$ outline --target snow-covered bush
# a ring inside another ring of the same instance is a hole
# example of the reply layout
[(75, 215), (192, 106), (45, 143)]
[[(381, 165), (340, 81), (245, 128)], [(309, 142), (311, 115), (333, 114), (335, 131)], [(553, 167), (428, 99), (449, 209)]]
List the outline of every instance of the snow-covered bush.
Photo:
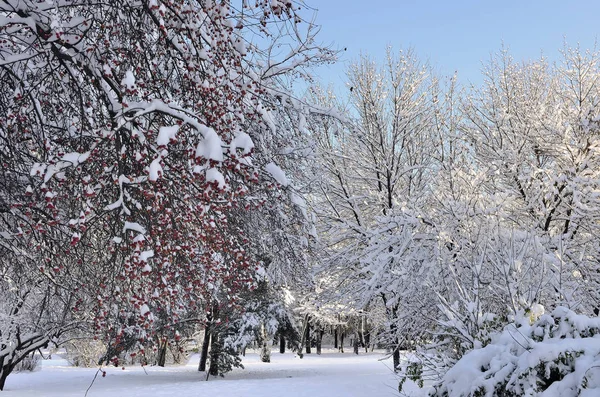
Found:
[(432, 389), (431, 396), (441, 397), (446, 396), (461, 397), (474, 396), (542, 396), (546, 397), (573, 396), (591, 396), (600, 394), (600, 318), (592, 318), (578, 314), (564, 307), (558, 307), (549, 315), (543, 314), (536, 319), (536, 313), (522, 313), (502, 331), (492, 336), (490, 343), (481, 348), (477, 348), (466, 354), (449, 370), (438, 384)]
[(40, 367), (41, 356), (38, 354), (32, 354), (34, 355), (29, 355), (17, 363), (14, 368), (12, 372), (32, 372)]
[(70, 364), (77, 367), (93, 367), (97, 366), (99, 361), (106, 351), (105, 347), (99, 340), (85, 339), (81, 339), (77, 340), (73, 340), (65, 344), (67, 355), (67, 359)]

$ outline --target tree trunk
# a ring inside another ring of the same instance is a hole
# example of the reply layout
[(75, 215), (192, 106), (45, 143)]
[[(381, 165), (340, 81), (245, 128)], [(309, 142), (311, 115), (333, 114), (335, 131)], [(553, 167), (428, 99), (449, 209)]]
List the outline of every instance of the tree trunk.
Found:
[(306, 354), (311, 354), (311, 340), (310, 327), (310, 323), (307, 323), (305, 333), (306, 331), (306, 338), (305, 336), (306, 344)]
[(344, 342), (345, 332), (341, 331), (340, 334), (339, 352), (344, 353)]
[(208, 356), (208, 352), (210, 344), (211, 335), (210, 328), (210, 322), (206, 327), (203, 341), (202, 346), (201, 355), (198, 370), (202, 372), (206, 371), (206, 364)]
[(398, 304), (397, 304), (391, 308), (392, 320), (390, 327), (391, 334), (393, 338), (394, 345), (393, 358), (394, 372), (397, 372), (400, 364), (400, 352), (399, 341), (396, 335), (397, 331), (397, 327), (395, 321), (397, 317)]
[(159, 347), (157, 361), (157, 365), (160, 367), (164, 367), (166, 362), (167, 349), (168, 343), (166, 338), (163, 338), (159, 343)]
[(303, 358), (303, 351), (304, 345), (306, 342), (306, 330), (308, 326), (309, 319), (309, 315), (307, 314), (306, 313), (305, 318), (303, 323), (303, 327), (302, 331), (300, 344), (298, 350), (298, 354), (299, 358)]
[(215, 333), (214, 335), (211, 331), (210, 355), (209, 375), (215, 376), (219, 376), (218, 360), (221, 350), (220, 346), (219, 335)]
[(317, 333), (316, 347), (317, 351), (317, 355), (321, 355), (322, 349), (322, 339), (324, 332), (323, 330), (318, 330)]
[(355, 333), (353, 341), (353, 350), (354, 354), (358, 355), (359, 353), (359, 340), (357, 334)]
[(4, 390), (5, 383), (8, 376), (12, 371), (12, 368), (11, 368), (7, 366), (5, 367), (1, 367), (0, 370), (0, 391)]
[(285, 347), (286, 349), (285, 342), (286, 344), (285, 338), (283, 334), (280, 334), (279, 337), (279, 350), (281, 354), (284, 354), (285, 352)]
[(338, 330), (336, 325), (336, 328), (334, 330), (334, 348), (337, 349), (338, 347)]
[(260, 358), (262, 362), (269, 363), (271, 354), (271, 345), (272, 341), (271, 337), (267, 333), (267, 329), (264, 323), (261, 326), (261, 335), (262, 341), (260, 354)]
[(400, 352), (398, 346), (395, 347), (393, 354), (393, 359), (394, 371), (395, 373), (398, 369), (400, 364)]

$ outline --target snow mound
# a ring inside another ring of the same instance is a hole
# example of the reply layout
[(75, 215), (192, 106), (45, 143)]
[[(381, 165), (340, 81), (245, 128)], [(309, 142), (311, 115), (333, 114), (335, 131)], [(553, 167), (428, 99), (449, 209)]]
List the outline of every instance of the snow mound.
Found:
[(519, 319), (505, 327), (503, 331), (494, 335), (488, 345), (465, 354), (445, 375), (437, 386), (431, 391), (430, 396), (454, 396), (458, 397), (475, 396), (538, 396), (549, 397), (572, 396), (600, 396), (600, 319), (579, 315), (564, 307), (558, 307), (549, 315), (542, 314), (533, 324), (531, 313), (519, 317)]
[(273, 162), (269, 162), (265, 167), (265, 169), (280, 185), (285, 186), (289, 185), (289, 181), (283, 170)]

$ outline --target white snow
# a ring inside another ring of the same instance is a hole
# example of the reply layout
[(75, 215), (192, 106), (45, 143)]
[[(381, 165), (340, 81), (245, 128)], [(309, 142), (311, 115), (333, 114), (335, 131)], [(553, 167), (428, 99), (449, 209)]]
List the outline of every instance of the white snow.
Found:
[(151, 181), (155, 181), (159, 179), (163, 172), (163, 169), (160, 163), (161, 159), (162, 160), (160, 156), (153, 160), (149, 167), (149, 180)]
[(123, 229), (123, 233), (125, 233), (127, 229), (128, 230), (132, 230), (137, 232), (141, 234), (145, 234), (146, 233), (146, 229), (138, 223), (133, 222), (129, 222), (125, 221)]
[(153, 257), (154, 255), (154, 251), (152, 250), (147, 250), (149, 251), (144, 251), (140, 253), (139, 258), (139, 260), (144, 262), (148, 261), (148, 259)]
[(289, 181), (284, 172), (281, 168), (274, 163), (270, 162), (265, 166), (265, 170), (280, 184), (283, 186), (287, 186), (289, 183)]
[(131, 90), (135, 87), (135, 78), (132, 71), (128, 70), (125, 74), (124, 78), (122, 80), (122, 85)]
[(175, 126), (160, 127), (159, 132), (156, 141), (157, 146), (166, 146), (171, 142), (169, 141), (174, 140), (179, 129), (179, 127), (175, 125)]
[(62, 158), (61, 161), (65, 162), (72, 163), (73, 166), (77, 166), (82, 163), (86, 161), (89, 157), (90, 155), (90, 151), (82, 153), (74, 152), (65, 154)]
[(46, 165), (41, 163), (34, 163), (30, 172), (30, 175), (33, 176), (40, 175), (44, 173), (46, 169)]
[(221, 162), (223, 158), (222, 140), (213, 129), (203, 125), (200, 126), (200, 131), (204, 138), (204, 139), (199, 142), (196, 149), (196, 157), (200, 157)]
[(143, 304), (140, 308), (140, 312), (142, 316), (146, 315), (150, 310), (148, 306), (145, 304)]
[(221, 188), (225, 187), (225, 180), (223, 175), (215, 168), (211, 168), (206, 171), (206, 178), (207, 182), (217, 182), (220, 189)]
[(238, 148), (243, 150), (244, 155), (248, 154), (254, 148), (254, 144), (250, 136), (246, 133), (242, 132), (238, 132), (235, 137), (231, 142), (230, 147), (230, 153), (235, 155)]
[[(284, 396), (303, 397), (397, 397), (398, 380), (391, 370), (391, 359), (379, 361), (383, 356), (377, 353), (355, 355), (350, 353), (335, 353), (331, 350), (326, 350), (320, 357), (315, 354), (306, 355), (301, 360), (292, 353), (280, 354), (274, 350), (271, 356), (272, 363), (261, 363), (257, 353), (248, 353), (243, 359), (244, 369), (236, 369), (222, 378), (211, 378), (205, 382), (206, 375), (197, 371), (199, 355), (192, 355), (187, 365), (161, 367), (145, 366), (146, 373), (138, 366), (121, 368), (105, 367), (106, 377), (98, 376), (89, 392), (87, 397), (107, 397), (111, 396), (144, 397), (176, 396), (181, 397), (213, 396), (226, 397), (280, 397)], [(82, 397), (98, 369), (72, 368), (67, 362), (54, 355), (54, 360), (43, 360), (42, 371), (12, 374), (7, 381), (2, 397)], [(426, 392), (407, 382), (402, 390), (411, 396), (424, 396)]]

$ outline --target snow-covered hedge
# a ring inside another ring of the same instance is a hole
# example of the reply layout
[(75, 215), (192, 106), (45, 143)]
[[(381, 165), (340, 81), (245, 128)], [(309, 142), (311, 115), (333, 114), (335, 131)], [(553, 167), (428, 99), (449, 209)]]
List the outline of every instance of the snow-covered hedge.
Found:
[(475, 349), (466, 354), (445, 374), (440, 383), (435, 386), (429, 395), (438, 397), (513, 396), (538, 396), (549, 397), (572, 396), (600, 396), (600, 319), (579, 315), (564, 307), (558, 307), (549, 315), (544, 313), (536, 320), (530, 316), (523, 315), (505, 327), (503, 331), (493, 335), (490, 343), (481, 348)]

